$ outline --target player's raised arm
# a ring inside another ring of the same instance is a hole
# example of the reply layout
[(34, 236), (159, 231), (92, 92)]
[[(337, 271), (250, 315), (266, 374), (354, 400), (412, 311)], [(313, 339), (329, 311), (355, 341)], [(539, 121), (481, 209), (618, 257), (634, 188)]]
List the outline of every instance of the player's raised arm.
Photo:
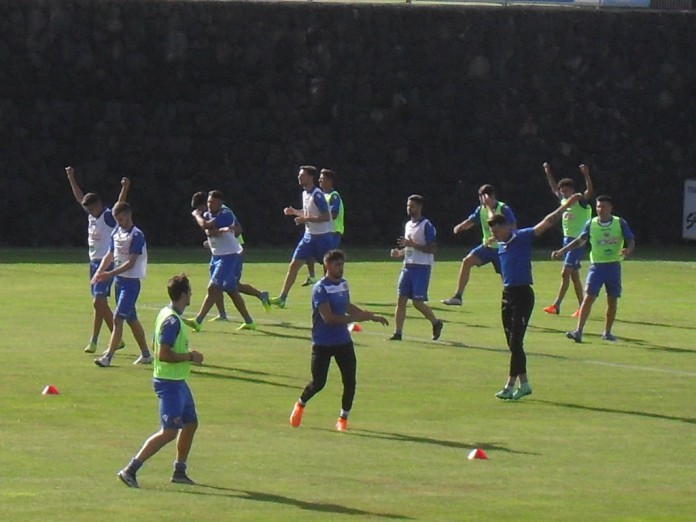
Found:
[(82, 205), (82, 201), (84, 197), (83, 193), (75, 179), (74, 167), (70, 166), (65, 167), (65, 171), (73, 193), (74, 197), (79, 204)]
[(589, 201), (593, 196), (594, 192), (593, 185), (590, 175), (590, 171), (589, 167), (585, 164), (580, 164), (579, 168), (583, 176), (585, 182), (586, 188), (583, 194), (585, 201)]
[(123, 177), (121, 180), (121, 189), (118, 198), (118, 202), (124, 202), (126, 201), (129, 190), (131, 183), (130, 179), (127, 177)]
[(539, 236), (553, 226), (561, 217), (563, 212), (570, 206), (579, 200), (583, 195), (576, 193), (566, 200), (564, 204), (563, 204), (543, 218), (538, 224), (534, 226), (534, 232), (536, 236)]
[(543, 167), (549, 186), (552, 192), (555, 196), (560, 198), (561, 195), (558, 189), (557, 183), (554, 177), (551, 165), (547, 162), (543, 163)]

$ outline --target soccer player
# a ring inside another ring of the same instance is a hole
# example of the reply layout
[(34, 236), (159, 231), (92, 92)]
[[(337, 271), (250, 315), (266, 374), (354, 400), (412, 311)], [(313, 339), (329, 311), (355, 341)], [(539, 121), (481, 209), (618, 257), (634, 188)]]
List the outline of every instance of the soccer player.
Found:
[[(503, 285), (501, 308), (502, 321), (508, 347), (511, 352), (508, 377), (503, 389), (495, 394), (497, 398), (505, 400), (517, 400), (533, 392), (528, 380), (526, 365), (526, 355), (524, 349), (524, 337), (534, 304), (534, 293), (532, 287), (531, 245), (534, 239), (552, 227), (564, 211), (580, 199), (581, 194), (576, 194), (567, 199), (563, 204), (533, 227), (516, 230), (516, 224), (508, 221), (504, 215), (495, 213), (495, 207), (488, 207), (488, 225), (494, 238), (497, 242)], [(514, 389), (518, 379), (519, 387)]]
[(271, 299), (271, 303), (281, 308), (285, 307), (288, 294), (295, 281), (300, 268), (310, 259), (318, 260), (323, 259), (324, 254), (332, 248), (334, 239), (331, 214), (323, 192), (315, 184), (316, 170), (314, 166), (305, 165), (300, 167), (297, 178), (299, 184), (303, 189), (303, 209), (297, 209), (289, 206), (284, 209), (284, 214), (288, 216), (295, 216), (294, 220), (297, 225), (305, 225), (305, 232), (294, 252), (285, 277), (283, 288), (280, 295)]
[(208, 210), (204, 214), (197, 208), (192, 211), (192, 215), (201, 229), (208, 235), (208, 245), (211, 251), (210, 272), (210, 280), (205, 298), (198, 314), (193, 321), (185, 320), (195, 331), (200, 331), (202, 322), (215, 302), (222, 299), (223, 291), (229, 295), (237, 309), (244, 319), (244, 323), (236, 329), (241, 330), (254, 330), (258, 327), (248, 312), (245, 302), (238, 289), (238, 284), (241, 276), (243, 260), (241, 254), (243, 250), (237, 239), (237, 235), (242, 233), (242, 229), (236, 217), (230, 209), (224, 205), (224, 194), (218, 190), (213, 190), (208, 193), (207, 204)]
[(461, 306), (463, 293), (468, 283), (472, 266), (483, 266), (491, 262), (497, 274), (501, 273), (497, 246), (487, 222), (488, 218), (487, 208), (494, 208), (496, 214), (503, 215), (508, 223), (513, 225), (517, 222), (515, 216), (510, 207), (497, 199), (495, 188), (489, 184), (485, 184), (478, 189), (479, 205), (468, 218), (454, 227), (453, 232), (458, 234), (471, 228), (478, 223), (481, 228), (483, 239), (481, 244), (470, 251), (462, 261), (459, 274), (457, 290), (451, 298), (440, 300), (443, 304)]
[(440, 337), (444, 324), (434, 314), (431, 308), (425, 302), (429, 299), (427, 294), (432, 266), (436, 249), (436, 230), (432, 223), (422, 215), (424, 197), (415, 194), (408, 197), (407, 202), (407, 214), (410, 218), (405, 227), (404, 236), (397, 238), (398, 248), (393, 248), (389, 254), (394, 258), (404, 257), (403, 266), (398, 280), (397, 291), (398, 297), (395, 312), (395, 333), (387, 340), (394, 341), (401, 341), (406, 314), (406, 306), (409, 299), (413, 302), (414, 307), (432, 323), (432, 340), (436, 340)]
[[(592, 209), (589, 201), (593, 194), (593, 187), (590, 175), (590, 168), (582, 163), (579, 167), (585, 181), (585, 189), (580, 200), (566, 210), (562, 217), (563, 247), (579, 236), (588, 220), (592, 217)], [(571, 281), (577, 298), (578, 308), (573, 312), (572, 317), (579, 317), (579, 308), (583, 299), (583, 290), (580, 276), (581, 260), (585, 252), (585, 248), (577, 248), (566, 253), (561, 274), (561, 283), (555, 302), (543, 309), (545, 313), (556, 315), (560, 314), (560, 308)], [(563, 178), (557, 184), (554, 178), (550, 164), (546, 162), (543, 167), (551, 190), (562, 204), (576, 191), (574, 181), (570, 178)]]
[(301, 423), (303, 411), (308, 401), (321, 390), (326, 384), (331, 357), (335, 359), (341, 374), (343, 386), (341, 409), (336, 425), (337, 431), (345, 431), (347, 427), (347, 419), (351, 410), (356, 388), (356, 357), (354, 347), (348, 328), (349, 323), (363, 321), (373, 321), (388, 326), (388, 320), (384, 317), (362, 309), (351, 303), (348, 282), (343, 278), (345, 261), (345, 254), (340, 250), (331, 250), (322, 258), (326, 276), (314, 285), (312, 293), (312, 347), (311, 368), (312, 380), (307, 384), (295, 405), (289, 419), (291, 426), (298, 427)]
[(170, 277), (167, 288), (171, 303), (162, 309), (157, 316), (153, 341), (154, 362), (153, 367), (153, 386), (158, 398), (161, 429), (146, 440), (141, 448), (128, 465), (118, 472), (117, 477), (130, 487), (139, 488), (136, 474), (146, 460), (153, 456), (164, 446), (176, 438), (176, 459), (171, 482), (190, 485), (195, 484), (186, 474), (187, 460), (198, 425), (197, 415), (194, 400), (190, 389), (186, 381), (189, 377), (191, 363), (202, 364), (204, 357), (199, 351), (189, 350), (187, 329), (182, 327), (182, 315), (186, 307), (190, 305), (191, 291), (189, 280), (185, 274)]
[[(99, 283), (115, 277), (117, 305), (114, 314), (114, 326), (107, 351), (93, 362), (101, 367), (108, 367), (122, 340), (124, 320), (128, 323), (134, 337), (140, 348), (141, 354), (132, 364), (150, 364), (152, 360), (147, 344), (143, 327), (138, 318), (135, 305), (140, 292), (142, 278), (146, 277), (147, 263), (147, 249), (144, 233), (133, 224), (131, 206), (125, 202), (118, 202), (113, 209), (113, 215), (118, 225), (112, 234), (108, 253), (103, 259), (92, 280), (93, 283)], [(113, 260), (114, 269), (108, 269)]]
[[(99, 196), (94, 193), (83, 193), (76, 181), (73, 166), (67, 166), (65, 171), (74, 196), (87, 215), (88, 222), (89, 270), (90, 281), (109, 249), (110, 236), (116, 226), (116, 222), (110, 208), (104, 206)], [(97, 347), (98, 339), (103, 322), (107, 324), (108, 330), (113, 331), (113, 314), (108, 302), (112, 284), (112, 278), (99, 283), (91, 283), (91, 292), (93, 299), (93, 329), (90, 341), (84, 349), (85, 353), (94, 353)], [(130, 185), (130, 179), (124, 176), (121, 180), (121, 188), (118, 198), (118, 202), (125, 202)], [(110, 266), (106, 269), (111, 270), (114, 266)]]
[[(330, 210), (333, 227), (333, 236), (334, 240), (332, 244), (333, 249), (339, 248), (344, 231), (344, 204), (339, 192), (334, 189), (336, 177), (335, 171), (327, 169), (322, 169), (318, 180), (319, 186), (324, 193)], [(301, 286), (309, 286), (315, 283), (314, 259), (307, 260), (308, 276)]]
[(596, 198), (596, 210), (597, 216), (588, 221), (582, 233), (575, 239), (561, 249), (552, 253), (552, 259), (559, 259), (572, 249), (582, 247), (589, 241), (590, 245), (590, 259), (591, 263), (587, 276), (584, 295), (575, 331), (566, 332), (566, 336), (578, 343), (582, 342), (583, 329), (588, 318), (593, 304), (597, 297), (602, 286), (606, 286), (607, 305), (604, 331), (601, 336), (603, 340), (614, 342), (618, 340), (611, 332), (617, 311), (618, 299), (621, 295), (621, 261), (629, 256), (635, 248), (634, 234), (625, 220), (612, 214), (613, 206), (611, 196), (603, 195)]

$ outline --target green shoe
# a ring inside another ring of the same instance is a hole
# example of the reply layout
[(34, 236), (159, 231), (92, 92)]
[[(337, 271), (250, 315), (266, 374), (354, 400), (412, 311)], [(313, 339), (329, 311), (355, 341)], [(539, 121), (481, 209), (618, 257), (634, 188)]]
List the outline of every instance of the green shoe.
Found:
[(257, 329), (257, 325), (256, 323), (252, 321), (251, 323), (244, 323), (235, 329), (239, 331), (244, 330), (255, 330)]
[(267, 291), (263, 291), (262, 293), (261, 291), (261, 301), (265, 311), (267, 313), (271, 311), (271, 304), (269, 296), (269, 294)]
[(282, 309), (285, 308), (286, 304), (286, 299), (285, 299), (280, 296), (272, 298), (269, 299), (270, 304), (275, 305)]
[(84, 349), (83, 351), (86, 353), (95, 353), (97, 346), (97, 344), (93, 342), (90, 342)]
[(510, 388), (506, 387), (501, 390), (495, 394), (495, 397), (499, 399), (506, 400), (511, 400), (515, 397), (514, 396), (513, 388)]
[(520, 387), (515, 390), (512, 396), (512, 400), (518, 400), (525, 396), (532, 394), (532, 389), (528, 382), (520, 385)]
[(182, 318), (183, 323), (189, 327), (195, 332), (200, 332), (200, 331), (202, 327), (201, 323), (198, 323), (195, 318)]

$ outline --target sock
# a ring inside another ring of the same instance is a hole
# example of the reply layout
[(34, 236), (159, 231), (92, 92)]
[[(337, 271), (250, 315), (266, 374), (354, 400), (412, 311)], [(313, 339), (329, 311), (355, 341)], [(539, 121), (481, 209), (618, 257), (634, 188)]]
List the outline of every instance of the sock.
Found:
[(287, 298), (287, 293), (281, 293), (280, 298), (281, 300), (285, 301)]
[(196, 323), (201, 324), (203, 319), (204, 318), (201, 318), (197, 316), (195, 319)]
[(146, 349), (144, 352), (141, 352), (143, 357), (147, 358), (151, 357), (150, 351)]
[(144, 463), (133, 457), (126, 468), (128, 472), (134, 475), (136, 474), (143, 464)]
[(226, 319), (227, 317), (226, 313), (224, 312), (219, 312), (218, 316), (222, 319)]
[(454, 297), (460, 299), (462, 298), (462, 293), (460, 292), (456, 292), (458, 293), (455, 293)]
[(94, 336), (92, 337), (90, 342), (96, 344), (97, 344), (98, 340), (98, 337), (96, 336)]
[(252, 323), (253, 321), (253, 319), (249, 316), (245, 316), (244, 319), (245, 323), (248, 324)]
[(560, 311), (560, 301), (556, 300), (554, 303), (554, 307), (558, 310)]
[(349, 414), (349, 410), (341, 409), (340, 413), (340, 417), (346, 419), (347, 419)]
[(186, 472), (187, 464), (184, 462), (175, 461), (174, 464), (174, 472), (177, 473), (184, 473)]

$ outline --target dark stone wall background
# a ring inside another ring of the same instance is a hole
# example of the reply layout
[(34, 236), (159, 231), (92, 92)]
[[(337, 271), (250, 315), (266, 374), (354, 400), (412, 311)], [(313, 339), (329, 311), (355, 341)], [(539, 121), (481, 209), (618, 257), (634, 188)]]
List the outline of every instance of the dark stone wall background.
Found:
[(116, 198), (120, 176), (131, 176), (135, 218), (152, 244), (191, 245), (202, 241), (188, 214), (189, 195), (199, 189), (222, 188), (242, 221), (250, 244), (294, 243), (299, 233), (281, 208), (301, 201), (295, 178), (298, 165), (307, 163), (336, 169), (347, 208), (347, 243), (391, 244), (404, 222), (405, 197), (414, 191), (427, 197), (426, 213), (438, 226), (441, 242), (454, 241), (450, 229), (476, 206), (476, 187), (488, 181), (499, 187), (500, 198), (513, 206), (522, 225), (532, 225), (555, 206), (540, 165), (551, 160), (558, 174), (580, 179), (577, 164), (590, 163), (598, 193), (613, 194), (616, 213), (628, 218), (641, 242), (663, 243), (680, 241), (683, 179), (696, 176), (696, 17), (692, 13), (599, 10), (272, 3), (50, 0), (0, 0), (0, 245), (63, 245), (84, 243), (84, 217), (73, 200), (62, 168), (74, 164), (83, 189), (100, 193), (109, 203)]

